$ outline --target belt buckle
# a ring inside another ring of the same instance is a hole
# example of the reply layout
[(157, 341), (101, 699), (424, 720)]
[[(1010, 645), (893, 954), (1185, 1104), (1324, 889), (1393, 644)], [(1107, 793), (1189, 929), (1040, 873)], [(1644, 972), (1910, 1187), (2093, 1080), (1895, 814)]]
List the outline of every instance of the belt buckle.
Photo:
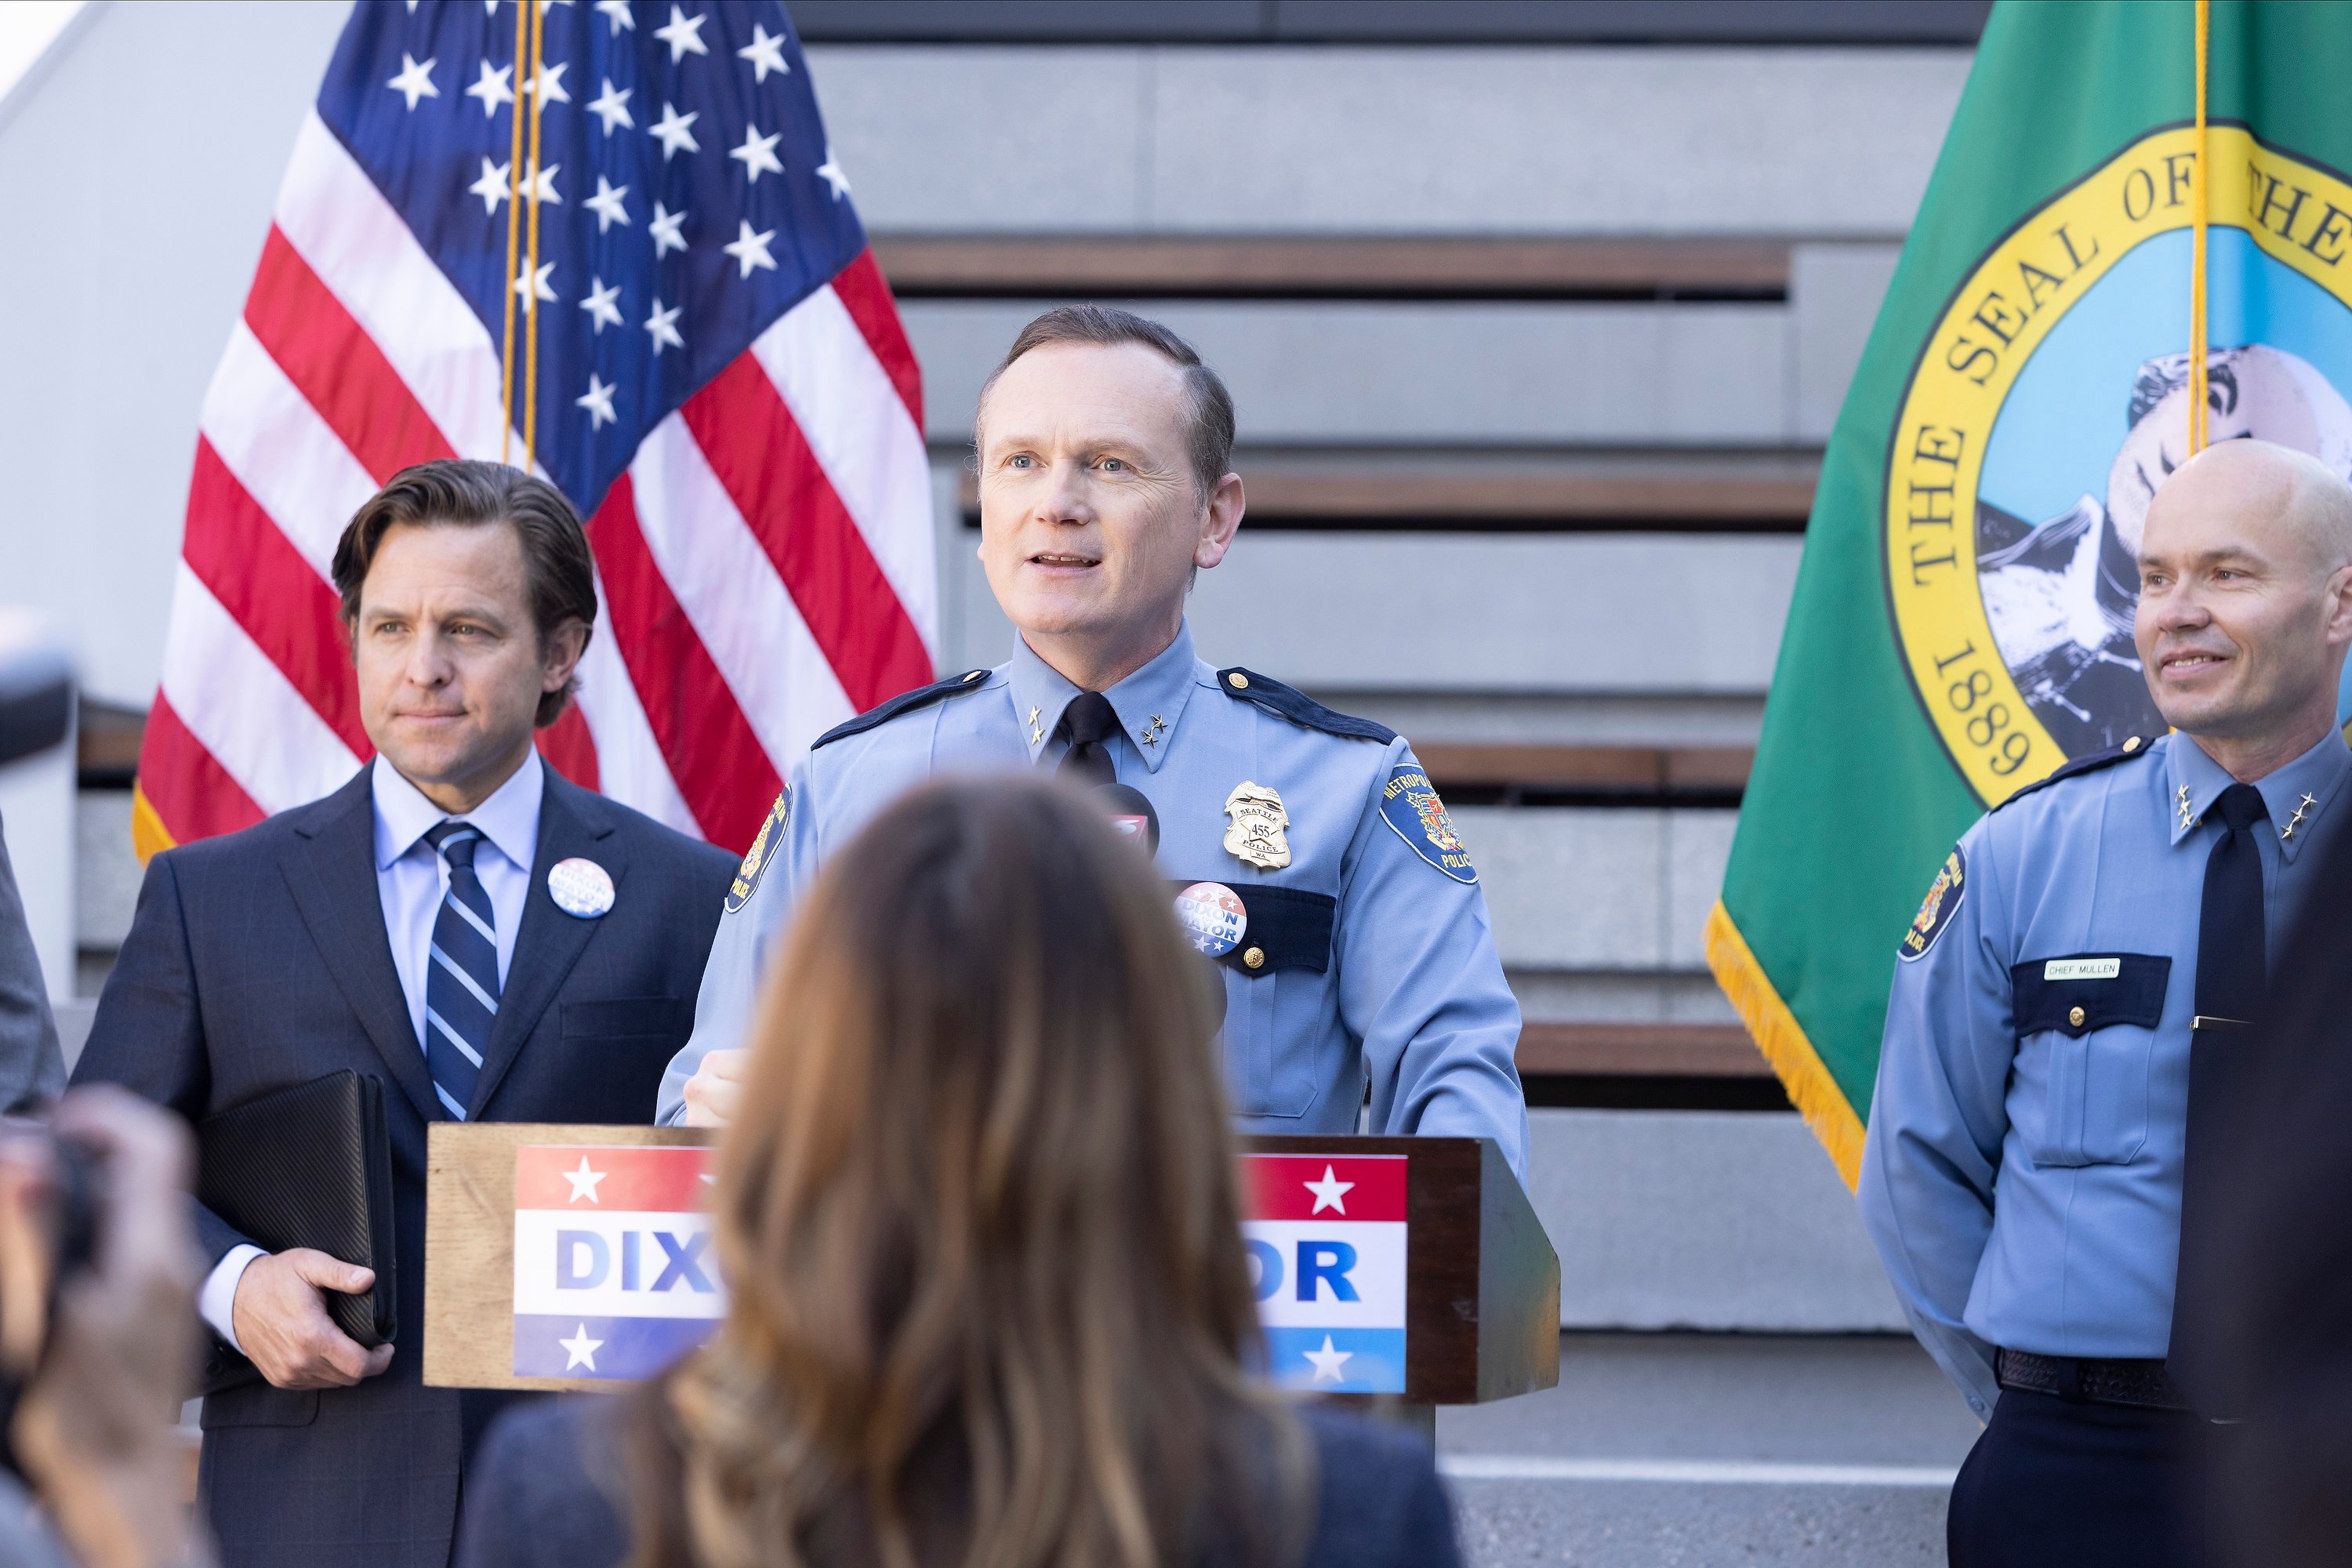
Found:
[(2054, 1358), (2056, 1380), (2056, 1394), (2063, 1402), (2073, 1405), (2091, 1404), (2091, 1397), (2083, 1385), (2081, 1359), (2076, 1357)]

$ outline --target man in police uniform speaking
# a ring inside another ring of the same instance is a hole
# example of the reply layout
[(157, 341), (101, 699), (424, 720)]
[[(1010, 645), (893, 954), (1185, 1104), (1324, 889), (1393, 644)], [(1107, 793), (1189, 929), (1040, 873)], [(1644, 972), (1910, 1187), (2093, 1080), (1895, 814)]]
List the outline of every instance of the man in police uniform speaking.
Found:
[(1308, 1133), (1354, 1132), (1369, 1080), (1372, 1131), (1492, 1136), (1524, 1181), (1527, 1118), (1514, 1056), (1521, 1019), (1499, 963), (1475, 868), (1408, 744), (1381, 725), (1334, 712), (1255, 671), (1213, 668), (1196, 658), (1183, 610), (1192, 574), (1225, 556), (1244, 511), (1242, 479), (1228, 470), (1234, 416), (1223, 384), (1174, 333), (1125, 311), (1082, 305), (1052, 310), (1025, 328), (982, 393), (977, 435), (982, 561), (994, 595), (1020, 633), (1010, 662), (905, 694), (823, 736), (797, 767), (734, 885), (702, 985), (694, 1034), (663, 1082), (659, 1120), (716, 1125), (732, 1110), (756, 978), (802, 888), (857, 827), (908, 786), (933, 773), (1047, 767), (1127, 802), (1107, 805), (1139, 832), (1160, 834), (1157, 855), (1189, 932), (1223, 968), (1226, 1079), (1246, 1130)]
[(1989, 1424), (1956, 1481), (1948, 1520), (1955, 1568), (2194, 1564), (2208, 1560), (2198, 1457), (2239, 1409), (2210, 1353), (2212, 1205), (2231, 1110), (2262, 1041), (2244, 1027), (2263, 1005), (2268, 958), (2352, 814), (2352, 756), (2336, 725), (2340, 676), (2352, 632), (2352, 486), (2309, 456), (2247, 439), (2212, 447), (2175, 471), (2150, 503), (2139, 551), (2136, 645), (2157, 707), (2175, 732), (2075, 760), (1980, 820), (1960, 839), (1900, 946), (1859, 1190), (1863, 1216), (1919, 1338)]

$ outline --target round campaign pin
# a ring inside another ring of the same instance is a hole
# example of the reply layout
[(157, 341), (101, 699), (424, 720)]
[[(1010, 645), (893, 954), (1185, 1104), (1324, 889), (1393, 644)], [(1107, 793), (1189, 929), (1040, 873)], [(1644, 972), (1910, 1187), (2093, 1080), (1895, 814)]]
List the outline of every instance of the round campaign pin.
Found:
[(1238, 945), (1248, 925), (1244, 903), (1232, 889), (1218, 882), (1202, 881), (1188, 887), (1175, 898), (1174, 910), (1188, 938), (1198, 950), (1211, 957), (1220, 957)]
[(594, 861), (581, 858), (568, 858), (550, 869), (547, 879), (548, 891), (556, 906), (569, 915), (584, 920), (598, 919), (609, 911), (614, 903), (614, 884), (606, 870)]

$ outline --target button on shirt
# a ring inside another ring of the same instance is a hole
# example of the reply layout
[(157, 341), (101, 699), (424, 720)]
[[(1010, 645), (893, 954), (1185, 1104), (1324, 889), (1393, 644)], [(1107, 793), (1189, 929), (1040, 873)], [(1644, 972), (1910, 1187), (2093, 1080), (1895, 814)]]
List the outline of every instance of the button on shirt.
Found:
[[(1148, 796), (1160, 822), (1158, 866), (1174, 888), (1202, 879), (1225, 884), (1271, 924), (1276, 904), (1329, 920), (1328, 936), (1245, 973), (1225, 966), (1224, 1074), (1245, 1131), (1353, 1133), (1369, 1079), (1371, 1131), (1493, 1137), (1524, 1181), (1527, 1120), (1514, 1059), (1520, 1015), (1501, 971), (1480, 887), (1443, 870), (1381, 813), (1382, 789), (1412, 757), (1408, 744), (1335, 734), (1300, 724), (1223, 689), (1184, 628), (1163, 653), (1105, 693), (1119, 722), (1106, 741), (1118, 780)], [(1017, 639), (1013, 658), (961, 690), (814, 750), (792, 773), (780, 843), (766, 847), (749, 899), (730, 900), (703, 981), (694, 1035), (664, 1078), (658, 1116), (668, 1122), (682, 1115), (684, 1085), (708, 1049), (740, 1046), (763, 960), (821, 862), (910, 785), (938, 774), (1051, 770), (1066, 746), (1056, 727), (1078, 689)], [(1225, 847), (1228, 796), (1246, 782), (1278, 793), (1291, 862), (1278, 869), (1249, 865)]]
[[(2026, 794), (1979, 820), (1960, 840), (1958, 906), (1938, 911), (1924, 952), (1897, 958), (1858, 1190), (1862, 1215), (1917, 1336), (1984, 1417), (1997, 1396), (1993, 1348), (2068, 1357), (2158, 1359), (2168, 1354), (2178, 1256), (2191, 1034), (2204, 871), (2222, 826), (2213, 803), (2235, 780), (2189, 737), (2174, 732), (2133, 756)], [(2352, 751), (2335, 734), (2257, 784), (2270, 819), (2258, 833), (2269, 952), (2311, 893), (2328, 842), (2352, 816)]]
[[(430, 942), (448, 882), (448, 866), (423, 836), (453, 815), (435, 805), (380, 754), (371, 763), (376, 882), (392, 956), (411, 1018), (412, 1035), (423, 1055)], [(458, 815), (479, 829), (484, 840), (475, 855), (475, 868), (494, 910), (499, 982), (506, 980), (530, 887), (544, 786), (543, 763), (534, 749), (514, 774), (476, 809)], [(199, 1294), (200, 1315), (228, 1343), (236, 1345), (231, 1317), (236, 1288), (247, 1263), (263, 1254), (258, 1247), (240, 1247), (223, 1256)]]

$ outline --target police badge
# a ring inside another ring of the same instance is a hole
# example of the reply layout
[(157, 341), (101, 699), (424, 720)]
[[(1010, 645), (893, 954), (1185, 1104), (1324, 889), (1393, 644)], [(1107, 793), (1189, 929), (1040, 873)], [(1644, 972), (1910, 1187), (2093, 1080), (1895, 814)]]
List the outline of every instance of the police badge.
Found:
[(1245, 864), (1264, 869), (1281, 869), (1289, 867), (1293, 856), (1284, 835), (1288, 826), (1287, 813), (1276, 790), (1245, 781), (1233, 789), (1223, 808), (1231, 819), (1223, 838), (1223, 847)]

